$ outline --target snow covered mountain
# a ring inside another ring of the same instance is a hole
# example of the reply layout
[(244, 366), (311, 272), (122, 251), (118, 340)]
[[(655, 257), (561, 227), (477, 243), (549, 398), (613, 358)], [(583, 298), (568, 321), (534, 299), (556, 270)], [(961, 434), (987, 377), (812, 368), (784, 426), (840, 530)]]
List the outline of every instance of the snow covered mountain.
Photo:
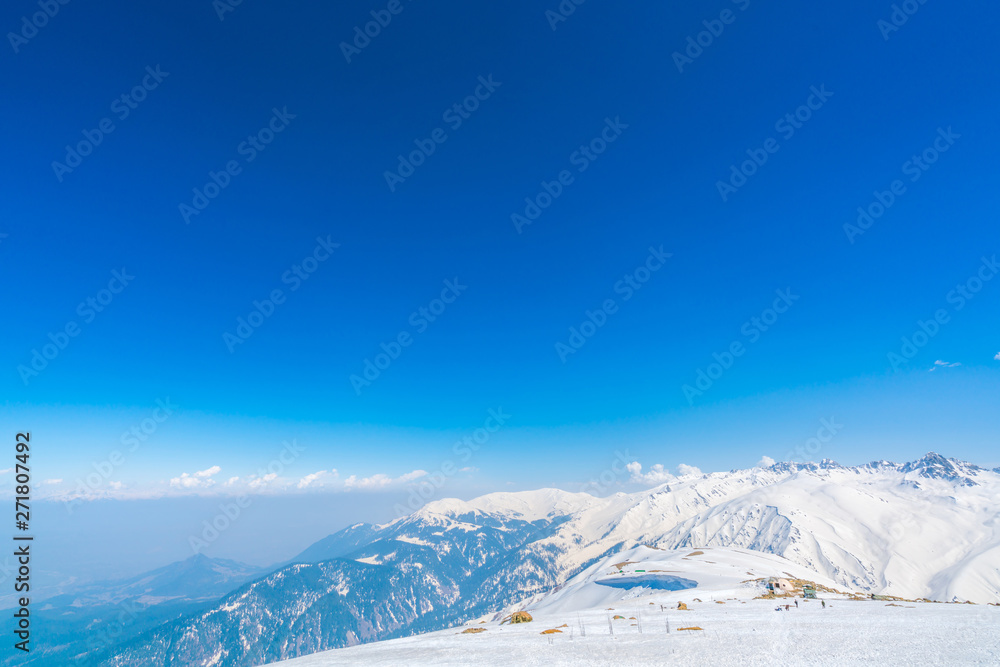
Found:
[(623, 547), (644, 544), (670, 549), (705, 546), (738, 547), (780, 555), (831, 578), (846, 587), (903, 596), (994, 602), (1000, 600), (1000, 473), (932, 453), (919, 460), (904, 464), (877, 462), (857, 467), (843, 467), (828, 459), (818, 464), (779, 463), (769, 467), (682, 477), (644, 492), (601, 498), (552, 490), (513, 494), (492, 494), (466, 502), (447, 500), (430, 503), (405, 521), (387, 525), (387, 531), (439, 516), (465, 516), (469, 522), (549, 519), (560, 516), (561, 522), (554, 534), (534, 541), (529, 548), (540, 555), (551, 552), (555, 580), (562, 581), (599, 557)]
[[(599, 561), (555, 590), (500, 613), (437, 632), (323, 652), (279, 663), (284, 667), (356, 667), (368, 665), (584, 665), (619, 666), (677, 664), (740, 665), (856, 665), (889, 664), (924, 665), (959, 664), (996, 664), (1000, 658), (1000, 636), (995, 632), (1000, 609), (978, 605), (876, 600), (842, 591), (819, 574), (774, 555), (734, 548), (663, 550), (639, 546)], [(792, 589), (783, 600), (766, 589), (771, 576)], [(531, 621), (511, 624), (513, 611), (528, 611)], [(816, 599), (806, 599), (798, 586), (813, 583)]]
[(548, 593), (608, 556), (642, 545), (668, 550), (704, 547), (735, 548), (780, 556), (848, 589), (945, 600), (1000, 602), (1000, 473), (932, 453), (917, 461), (900, 465), (884, 461), (848, 468), (827, 460), (817, 464), (781, 463), (765, 468), (683, 476), (647, 491), (602, 498), (550, 489), (531, 492), (490, 494), (467, 502), (450, 499), (432, 502), (409, 516), (378, 526), (357, 525), (323, 540), (300, 555), (301, 564), (286, 567), (233, 592), (208, 611), (157, 629), (102, 659), (106, 665), (249, 665), (439, 628)]

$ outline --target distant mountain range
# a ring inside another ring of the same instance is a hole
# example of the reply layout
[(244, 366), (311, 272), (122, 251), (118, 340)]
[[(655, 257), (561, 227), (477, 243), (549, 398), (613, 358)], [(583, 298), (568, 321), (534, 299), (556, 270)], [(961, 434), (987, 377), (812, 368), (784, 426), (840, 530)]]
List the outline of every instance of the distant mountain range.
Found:
[(135, 600), (145, 605), (153, 605), (171, 601), (185, 601), (194, 602), (216, 599), (243, 583), (262, 575), (269, 570), (229, 560), (211, 558), (198, 554), (184, 560), (121, 581), (98, 582), (77, 587), (65, 594), (47, 599), (44, 605), (81, 607), (100, 603), (117, 604), (126, 600)]
[(94, 583), (72, 587), (62, 594), (39, 601), (33, 614), (33, 622), (38, 635), (45, 637), (28, 656), (14, 656), (2, 664), (31, 665), (60, 665), (73, 664), (69, 658), (84, 654), (106, 652), (115, 646), (147, 630), (202, 610), (239, 586), (270, 571), (232, 561), (196, 555), (185, 560), (127, 579)]
[[(467, 502), (451, 499), (432, 502), (411, 515), (383, 525), (357, 524), (316, 543), (291, 564), (238, 588), (204, 610), (164, 624), (110, 650), (89, 656), (100, 665), (257, 665), (329, 649), (438, 629), (550, 591), (605, 557), (642, 544), (662, 549), (706, 547), (740, 548), (783, 557), (850, 589), (943, 600), (1000, 601), (1000, 469), (989, 470), (932, 453), (915, 462), (900, 464), (881, 461), (849, 468), (828, 460), (818, 463), (787, 463), (721, 473), (687, 475), (643, 492), (600, 497), (551, 489), (518, 493), (494, 493)], [(154, 577), (169, 591), (168, 578)]]

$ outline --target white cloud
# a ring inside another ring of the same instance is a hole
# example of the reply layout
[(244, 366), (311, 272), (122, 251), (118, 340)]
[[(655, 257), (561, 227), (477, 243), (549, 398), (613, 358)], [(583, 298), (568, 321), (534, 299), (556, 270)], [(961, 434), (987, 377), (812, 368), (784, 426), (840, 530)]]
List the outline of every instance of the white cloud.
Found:
[[(52, 480), (47, 485), (39, 480), (39, 487), (45, 489), (48, 497), (78, 498), (87, 500), (101, 498), (131, 499), (169, 497), (200, 494), (205, 495), (234, 496), (239, 494), (300, 493), (312, 493), (391, 492), (427, 478), (428, 471), (418, 469), (396, 476), (380, 473), (367, 477), (355, 475), (345, 478), (343, 472), (332, 468), (305, 474), (297, 472), (294, 476), (287, 471), (258, 474), (252, 473), (222, 477), (223, 466), (214, 465), (194, 472), (183, 472), (172, 478), (168, 476), (155, 482), (124, 484), (117, 482), (108, 482), (100, 489), (94, 489), (82, 494), (57, 485), (65, 480)], [(472, 467), (462, 469), (461, 475), (477, 471)]]
[(385, 486), (391, 481), (389, 477), (380, 473), (367, 478), (359, 479), (356, 475), (352, 475), (345, 479), (345, 487), (350, 488), (368, 488), (378, 486)]
[[(301, 489), (306, 488), (325, 477), (332, 475), (336, 478), (337, 474), (336, 468), (330, 471), (322, 470), (307, 475), (298, 481), (297, 488)], [(323, 486), (323, 484), (321, 483), (316, 486)]]
[(269, 473), (261, 477), (250, 480), (248, 484), (251, 489), (258, 489), (264, 486), (272, 481), (277, 478), (277, 473)]
[(648, 473), (642, 473), (642, 465), (636, 461), (634, 461), (626, 465), (626, 469), (631, 473), (630, 482), (651, 485), (657, 485), (677, 479), (670, 472), (666, 470), (662, 464), (653, 464)]
[(47, 479), (42, 482), (42, 484), (47, 485), (55, 485), (63, 483), (63, 479), (59, 478), (61, 479)]
[(757, 463), (755, 467), (762, 468), (766, 468), (775, 465), (775, 460), (768, 456), (764, 455)]
[(221, 467), (216, 465), (204, 470), (195, 472), (194, 474), (183, 473), (178, 477), (170, 479), (170, 486), (174, 488), (189, 489), (207, 488), (212, 486), (216, 483), (211, 477), (221, 471)]
[(683, 463), (678, 465), (678, 472), (680, 476), (697, 475), (701, 475), (702, 471), (697, 467), (688, 465)]
[(999, 352), (994, 356), (994, 360), (1000, 361), (1000, 352)]
[(361, 489), (365, 490), (380, 489), (395, 485), (402, 484), (427, 475), (427, 472), (422, 470), (415, 470), (396, 478), (392, 478), (386, 474), (379, 473), (367, 478), (359, 478), (354, 474), (344, 480), (344, 486), (349, 489)]
[(956, 362), (954, 363), (941, 360), (936, 360), (933, 367), (928, 370), (933, 371), (939, 368), (949, 368), (961, 366), (961, 363)]
[(13, 471), (13, 468), (9, 468), (1, 470), (0, 469), (0, 474), (5, 474)]

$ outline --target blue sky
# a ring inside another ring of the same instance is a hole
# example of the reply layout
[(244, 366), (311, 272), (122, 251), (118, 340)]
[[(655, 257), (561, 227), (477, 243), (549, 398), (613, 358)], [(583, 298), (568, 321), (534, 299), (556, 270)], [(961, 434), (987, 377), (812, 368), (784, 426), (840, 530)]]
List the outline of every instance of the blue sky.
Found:
[[(242, 3), (220, 18), (211, 1), (201, 0), (168, 7), (65, 5), (28, 39), (7, 41), (3, 111), (8, 123), (0, 248), (4, 290), (2, 413), (8, 431), (31, 429), (43, 444), (36, 461), (52, 495), (71, 493), (118, 450), (122, 457), (87, 493), (117, 497), (214, 492), (260, 489), (366, 491), (395, 488), (453, 462), (449, 493), (556, 485), (574, 489), (605, 470), (620, 450), (641, 464), (725, 469), (793, 456), (830, 417), (845, 426), (818, 454), (848, 463), (918, 457), (929, 450), (997, 466), (1000, 280), (983, 281), (1000, 246), (996, 222), (997, 8), (987, 3), (928, 3), (891, 31), (892, 3), (780, 7), (756, 1), (702, 2), (680, 8), (588, 2), (552, 27), (545, 2), (456, 7), (403, 0), (387, 25), (348, 61), (341, 46), (388, 4)], [(114, 127), (71, 172), (56, 165), (106, 119)], [(511, 415), (471, 457), (454, 445), (486, 425), (492, 409)], [(19, 33), (38, 5), (20, 0), (4, 7), (0, 25)], [(265, 484), (266, 468), (292, 440), (302, 450)], [(875, 211), (893, 199), (862, 234), (846, 229), (862, 208)], [(224, 186), (196, 215), (180, 207), (197, 205), (213, 175)], [(410, 174), (396, 157), (433, 144)], [(147, 438), (128, 452), (121, 434), (145, 424)], [(253, 318), (256, 300), (268, 316), (240, 335), (239, 318)], [(724, 372), (710, 366), (736, 345), (742, 352)], [(905, 363), (892, 364), (915, 333), (922, 343)], [(511, 215), (532, 215), (525, 198), (547, 204), (529, 225)], [(44, 365), (33, 351), (66, 342)], [(366, 360), (387, 366), (365, 385)], [(757, 156), (744, 182), (730, 172)], [(696, 395), (699, 371), (719, 375)], [(591, 312), (594, 336), (575, 340)], [(402, 340), (395, 360), (376, 356)]]

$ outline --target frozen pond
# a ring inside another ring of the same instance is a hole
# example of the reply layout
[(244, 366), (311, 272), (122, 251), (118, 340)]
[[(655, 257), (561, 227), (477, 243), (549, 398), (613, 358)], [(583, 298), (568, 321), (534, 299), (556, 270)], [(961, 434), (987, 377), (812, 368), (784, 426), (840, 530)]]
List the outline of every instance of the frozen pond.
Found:
[(665, 590), (674, 591), (694, 588), (698, 585), (696, 581), (672, 575), (654, 573), (629, 576), (623, 576), (595, 581), (601, 585), (628, 590), (634, 588), (643, 587), (658, 590)]

